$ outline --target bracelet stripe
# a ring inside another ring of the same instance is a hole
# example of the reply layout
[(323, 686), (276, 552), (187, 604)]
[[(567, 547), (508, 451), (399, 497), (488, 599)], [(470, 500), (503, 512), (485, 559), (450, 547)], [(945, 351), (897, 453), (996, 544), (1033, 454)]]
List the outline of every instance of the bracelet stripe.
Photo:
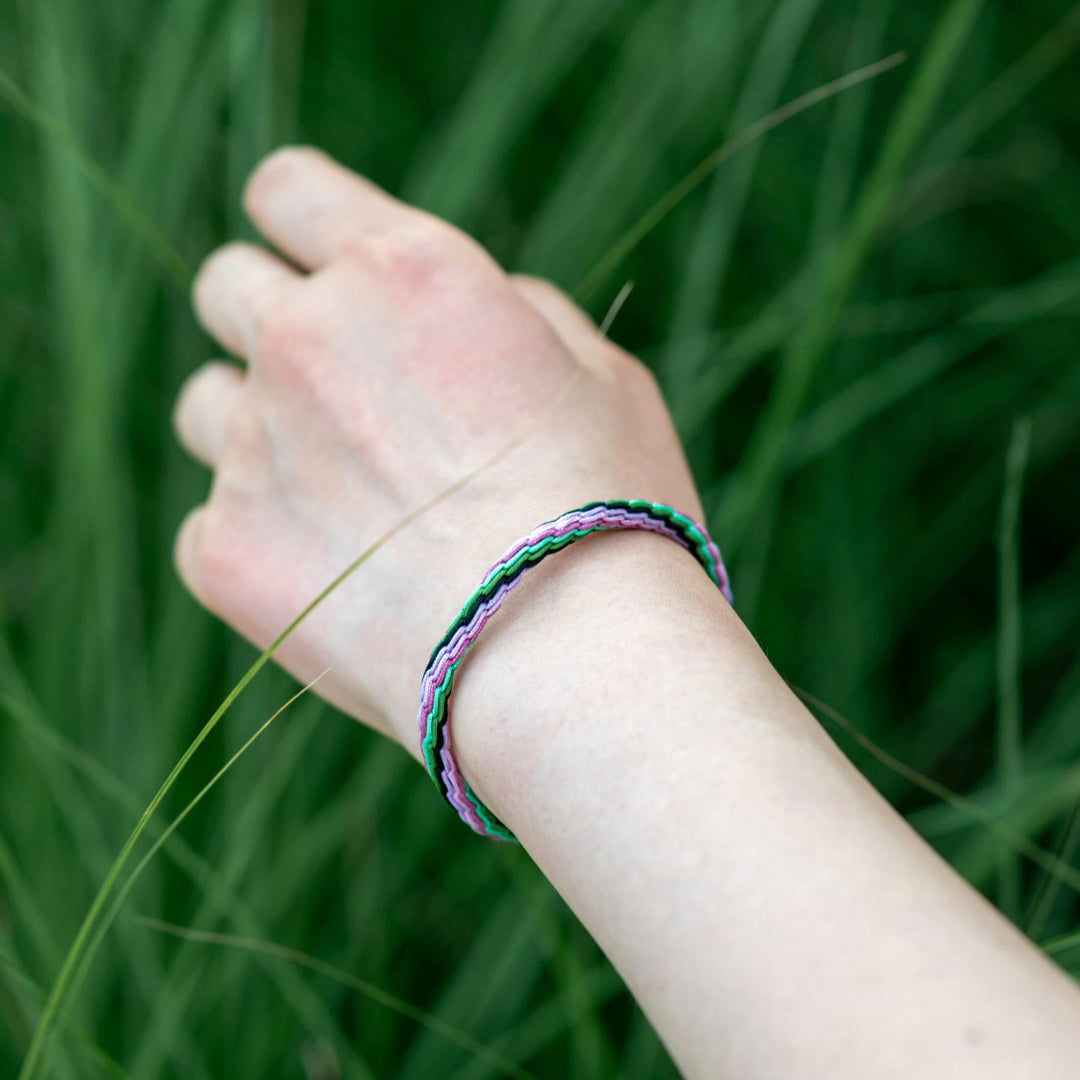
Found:
[(666, 536), (689, 550), (730, 603), (732, 598), (728, 577), (717, 546), (700, 525), (666, 506), (641, 500), (591, 503), (544, 524), (517, 542), (492, 565), (432, 653), (422, 679), (418, 717), (419, 736), (425, 766), (443, 796), (474, 831), (497, 840), (514, 840), (513, 834), (478, 798), (461, 775), (452, 754), (449, 719), (449, 699), (456, 670), (491, 618), (527, 571), (549, 556), (592, 532), (616, 530), (646, 530)]

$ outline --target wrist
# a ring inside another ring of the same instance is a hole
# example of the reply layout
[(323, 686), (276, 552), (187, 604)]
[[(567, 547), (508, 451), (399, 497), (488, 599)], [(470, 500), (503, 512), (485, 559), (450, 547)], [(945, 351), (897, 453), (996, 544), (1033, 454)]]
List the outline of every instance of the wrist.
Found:
[(641, 532), (611, 532), (587, 537), (532, 570), (492, 621), (458, 672), (454, 693), (452, 731), (454, 753), (466, 779), (482, 799), (514, 829), (514, 794), (531, 782), (553, 754), (589, 752), (588, 743), (629, 734), (638, 724), (656, 722), (656, 715), (632, 716), (640, 687), (695, 677), (720, 651), (729, 650), (748, 637), (720, 592), (689, 553), (666, 538)]

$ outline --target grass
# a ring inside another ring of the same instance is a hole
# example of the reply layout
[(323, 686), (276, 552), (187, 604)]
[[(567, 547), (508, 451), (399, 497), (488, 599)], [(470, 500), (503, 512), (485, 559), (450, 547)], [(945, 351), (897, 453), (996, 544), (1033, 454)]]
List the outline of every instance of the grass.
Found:
[[(208, 354), (179, 285), (210, 246), (243, 230), (236, 195), (257, 158), (282, 140), (314, 141), (378, 181), (469, 228), (508, 265), (589, 287), (597, 317), (633, 278), (613, 333), (657, 367), (732, 569), (740, 609), (783, 673), (810, 691), (856, 761), (945, 856), (1069, 968), (1077, 956), (1080, 714), (1080, 608), (1077, 330), (1080, 158), (1073, 108), (1080, 72), (1080, 6), (1061, 3), (708, 2), (669, 0), (462, 0), (450, 5), (181, 0), (112, 4), (22, 0), (0, 11), (0, 700), (0, 1075), (24, 1068), (42, 1015), (58, 1020), (49, 1076), (506, 1076), (506, 1059), (535, 1077), (674, 1076), (662, 1047), (582, 929), (520, 852), (495, 851), (461, 830), (404, 755), (306, 696), (237, 758), (236, 753), (297, 688), (192, 604), (171, 572), (171, 535), (207, 481), (172, 445), (167, 416), (180, 379)], [(761, 138), (779, 108), (901, 49), (909, 63), (803, 111)], [(395, 1012), (355, 992), (361, 983), (406, 1006)]]

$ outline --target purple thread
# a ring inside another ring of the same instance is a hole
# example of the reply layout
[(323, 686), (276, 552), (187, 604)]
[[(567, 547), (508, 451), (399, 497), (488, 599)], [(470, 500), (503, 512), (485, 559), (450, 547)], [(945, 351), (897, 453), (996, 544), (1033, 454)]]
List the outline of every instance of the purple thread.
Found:
[[(645, 512), (599, 506), (586, 511), (571, 511), (539, 527), (518, 541), (493, 564), (484, 576), (484, 582), (522, 551), (546, 539), (563, 536), (575, 530), (588, 528), (637, 530), (657, 533), (675, 541), (689, 551), (693, 547), (674, 528)], [(479, 606), (468, 624), (459, 628), (438, 654), (425, 673), (422, 681), (418, 725), (421, 742), (425, 741), (436, 691), (443, 683), (449, 670), (478, 638), (489, 620), (502, 605), (506, 597), (523, 579), (523, 573), (500, 588)], [(478, 833), (486, 834), (487, 830), (466, 793), (467, 787), (452, 754), (448, 729), (442, 748), (438, 752), (448, 800), (462, 818)], [(695, 523), (713, 563), (720, 589), (730, 602), (731, 596), (729, 580), (717, 546), (703, 529)]]

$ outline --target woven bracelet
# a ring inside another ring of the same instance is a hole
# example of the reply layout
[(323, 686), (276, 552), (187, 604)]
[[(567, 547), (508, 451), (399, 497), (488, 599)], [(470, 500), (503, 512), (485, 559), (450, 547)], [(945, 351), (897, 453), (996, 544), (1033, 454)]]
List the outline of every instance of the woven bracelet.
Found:
[(512, 546), (489, 570), (432, 653), (422, 679), (418, 719), (421, 747), (426, 768), (445, 799), (475, 832), (499, 840), (515, 840), (511, 832), (473, 792), (458, 769), (452, 753), (449, 726), (449, 700), (456, 669), (491, 617), (527, 571), (547, 557), (590, 533), (606, 530), (645, 530), (669, 537), (690, 551), (730, 603), (733, 597), (719, 550), (701, 526), (665, 505), (638, 500), (616, 501), (591, 503), (543, 524)]

